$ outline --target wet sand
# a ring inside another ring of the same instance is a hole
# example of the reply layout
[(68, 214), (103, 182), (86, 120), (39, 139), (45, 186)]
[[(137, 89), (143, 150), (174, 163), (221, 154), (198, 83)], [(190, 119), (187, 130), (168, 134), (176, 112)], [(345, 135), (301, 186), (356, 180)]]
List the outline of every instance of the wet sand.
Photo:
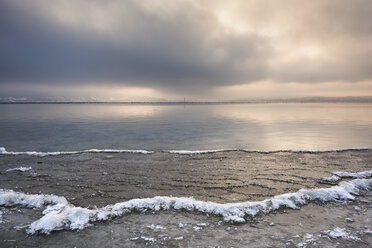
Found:
[[(76, 206), (89, 207), (100, 207), (136, 198), (159, 196), (180, 196), (193, 197), (198, 200), (218, 202), (222, 203), (263, 200), (279, 194), (295, 192), (302, 188), (331, 187), (330, 183), (322, 182), (319, 178), (331, 176), (334, 171), (360, 172), (372, 169), (372, 151), (353, 151), (318, 153), (295, 153), (283, 152), (267, 154), (240, 152), (233, 151), (198, 155), (178, 155), (160, 152), (148, 155), (124, 153), (119, 154), (99, 153), (85, 153), (70, 155), (35, 157), (24, 155), (14, 156), (6, 155), (0, 156), (0, 188), (35, 194), (53, 194), (66, 197), (68, 201)], [(41, 217), (40, 211), (18, 207), (1, 209), (3, 222), (0, 226), (0, 247), (72, 247), (155, 246), (178, 247), (212, 247), (216, 246), (253, 247), (292, 247), (302, 243), (308, 247), (322, 247), (326, 245), (333, 247), (369, 247), (372, 243), (372, 236), (368, 229), (372, 230), (372, 195), (368, 192), (359, 197), (357, 201), (345, 203), (330, 203), (326, 205), (312, 203), (298, 210), (283, 210), (237, 225), (220, 222), (220, 218), (196, 213), (187, 213), (180, 211), (166, 211), (155, 213), (142, 213), (126, 215), (113, 220), (97, 223), (93, 226), (80, 231), (59, 231), (48, 235), (36, 235), (27, 237), (23, 225), (28, 224)], [(332, 230), (338, 226), (362, 240), (332, 239), (326, 234), (326, 230)], [(16, 171), (6, 172), (7, 168), (26, 167), (32, 166), (32, 170), (23, 172)], [(179, 223), (183, 223), (184, 227), (179, 227)], [(164, 228), (156, 228), (156, 224)]]

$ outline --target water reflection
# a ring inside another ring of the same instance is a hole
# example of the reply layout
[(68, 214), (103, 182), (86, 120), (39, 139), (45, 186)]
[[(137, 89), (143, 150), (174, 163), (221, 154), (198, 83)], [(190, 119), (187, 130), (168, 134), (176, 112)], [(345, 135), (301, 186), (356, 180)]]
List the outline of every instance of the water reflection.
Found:
[(284, 103), (282, 104), (252, 104), (230, 105), (223, 105), (220, 107), (214, 109), (215, 115), (222, 117), (247, 121), (254, 121), (262, 123), (293, 122), (313, 122), (326, 123), (349, 122), (356, 122), (359, 124), (372, 124), (372, 104), (361, 104), (339, 103), (308, 103), (304, 104)]
[(12, 104), (10, 105), (0, 105), (0, 112), (3, 120), (24, 121), (32, 121), (37, 119), (42, 120), (58, 120), (71, 121), (79, 119), (84, 120), (114, 120), (130, 118), (144, 118), (160, 114), (162, 112), (167, 110), (155, 105), (139, 105), (117, 104)]
[(366, 146), (372, 146), (372, 104), (338, 104), (250, 104), (216, 105), (172, 105), (82, 104), (0, 105), (0, 145), (14, 151), (29, 150), (49, 151), (68, 150), (77, 150), (94, 148), (139, 149), (159, 150), (176, 149), (187, 149), (191, 150), (208, 149), (241, 148), (270, 150), (283, 149), (325, 149)]
[[(241, 125), (247, 127), (253, 123), (257, 123), (262, 127), (263, 135), (263, 140), (257, 142), (261, 148), (270, 150), (285, 149), (327, 149), (348, 147), (371, 146), (372, 142), (368, 140), (372, 135), (372, 104), (311, 103), (309, 104), (265, 104), (235, 105), (225, 106), (215, 110), (215, 115), (222, 118), (226, 118), (237, 121)], [(247, 133), (241, 133), (242, 139), (248, 139), (251, 135), (251, 130), (247, 129)]]

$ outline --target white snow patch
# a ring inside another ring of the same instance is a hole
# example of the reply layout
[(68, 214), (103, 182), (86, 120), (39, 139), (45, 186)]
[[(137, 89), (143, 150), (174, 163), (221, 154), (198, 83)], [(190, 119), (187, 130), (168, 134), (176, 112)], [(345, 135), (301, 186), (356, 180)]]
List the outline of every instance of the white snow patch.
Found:
[(6, 172), (17, 171), (25, 172), (26, 171), (32, 170), (32, 167), (17, 167), (15, 168), (10, 168), (6, 170)]
[(148, 242), (155, 242), (156, 240), (157, 239), (149, 237), (141, 236), (141, 239)]
[(302, 248), (306, 247), (310, 244), (314, 243), (316, 241), (314, 240), (310, 240), (308, 241), (304, 241), (296, 245), (297, 248)]
[(245, 221), (246, 220), (242, 217), (236, 216), (227, 216), (222, 219), (226, 222), (235, 223), (244, 223)]
[(313, 238), (313, 234), (306, 234), (304, 238), (304, 239), (309, 240)]
[[(224, 204), (220, 203), (200, 201), (192, 198), (180, 197), (162, 197), (158, 196), (152, 198), (134, 199), (95, 209), (89, 209), (75, 206), (69, 203), (65, 198), (52, 195), (45, 195), (17, 193), (11, 190), (0, 190), (0, 206), (12, 206), (19, 205), (32, 208), (36, 207), (39, 208), (46, 205), (42, 218), (32, 223), (27, 231), (29, 234), (42, 233), (48, 234), (54, 230), (69, 229), (73, 230), (82, 229), (88, 226), (95, 221), (107, 220), (111, 218), (134, 212), (167, 210), (171, 209), (189, 211), (194, 211), (223, 217), (223, 221), (234, 222), (243, 222), (247, 216), (255, 217), (258, 214), (266, 214), (281, 208), (286, 208), (297, 209), (306, 204), (312, 201), (319, 201), (324, 202), (340, 200), (353, 200), (360, 190), (368, 190), (372, 188), (372, 179), (355, 179), (348, 182), (342, 182), (335, 186), (327, 188), (302, 189), (297, 192), (278, 195), (265, 200), (253, 202), (229, 203)], [(199, 228), (193, 227), (195, 230)]]
[(203, 229), (202, 227), (197, 226), (193, 226), (194, 231), (199, 231)]
[(205, 227), (209, 225), (208, 223), (197, 223), (196, 225), (200, 227)]
[(348, 240), (356, 241), (360, 241), (360, 238), (351, 234), (350, 231), (347, 230), (342, 228), (336, 227), (336, 228), (332, 230), (328, 230), (324, 232), (331, 238), (336, 239), (340, 238)]
[(129, 153), (148, 154), (152, 154), (153, 152), (154, 151), (140, 150), (125, 150), (105, 149), (92, 149), (77, 151), (68, 151), (48, 152), (38, 152), (34, 151), (16, 152), (8, 152), (4, 147), (0, 147), (0, 154), (3, 155), (25, 155), (42, 157), (47, 156), (69, 155), (73, 154), (88, 153)]
[(44, 211), (51, 210), (58, 210), (64, 207), (68, 204), (67, 200), (63, 197), (53, 195), (33, 194), (34, 195), (15, 192), (11, 190), (4, 190), (0, 189), (0, 205), (9, 207), (19, 205), (26, 207), (33, 208), (39, 208), (45, 205), (51, 205)]
[(358, 233), (363, 235), (364, 234), (372, 234), (372, 229), (371, 231), (368, 227), (366, 230), (359, 231)]
[(332, 182), (336, 182), (340, 180), (341, 180), (341, 178), (335, 175), (334, 175), (330, 177), (324, 177), (320, 179), (323, 181)]
[(306, 234), (303, 238), (302, 242), (296, 245), (296, 247), (301, 248), (306, 247), (311, 244), (315, 244), (316, 242), (316, 238), (315, 240), (313, 234)]
[(183, 240), (183, 236), (178, 236), (180, 237), (175, 237), (174, 240)]
[(152, 230), (157, 231), (165, 230), (166, 228), (160, 225), (156, 225), (152, 224), (146, 227), (150, 229)]

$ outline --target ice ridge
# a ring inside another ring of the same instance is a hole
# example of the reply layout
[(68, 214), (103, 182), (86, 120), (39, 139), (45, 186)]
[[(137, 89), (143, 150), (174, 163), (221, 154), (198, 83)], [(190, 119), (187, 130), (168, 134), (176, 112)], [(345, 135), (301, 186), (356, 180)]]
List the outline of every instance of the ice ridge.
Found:
[(234, 203), (219, 203), (196, 200), (192, 198), (182, 197), (174, 197), (158, 196), (151, 198), (135, 199), (106, 206), (101, 208), (91, 209), (75, 206), (68, 202), (64, 197), (52, 195), (34, 194), (28, 194), (17, 192), (10, 190), (0, 190), (0, 206), (14, 206), (18, 205), (31, 208), (38, 208), (45, 207), (44, 211), (42, 212), (44, 216), (32, 223), (27, 231), (30, 235), (38, 233), (48, 234), (53, 231), (65, 229), (70, 230), (84, 229), (86, 227), (97, 221), (106, 220), (134, 212), (141, 212), (145, 210), (155, 211), (166, 210), (182, 210), (191, 212), (193, 211), (220, 216), (227, 222), (245, 222), (247, 217), (253, 217), (259, 214), (267, 214), (273, 211), (283, 208), (297, 209), (310, 202), (317, 201), (323, 202), (353, 200), (360, 190), (370, 190), (372, 187), (372, 179), (355, 179), (347, 182), (341, 182), (336, 186), (328, 188), (324, 188), (302, 189), (296, 192), (278, 195), (262, 201)]

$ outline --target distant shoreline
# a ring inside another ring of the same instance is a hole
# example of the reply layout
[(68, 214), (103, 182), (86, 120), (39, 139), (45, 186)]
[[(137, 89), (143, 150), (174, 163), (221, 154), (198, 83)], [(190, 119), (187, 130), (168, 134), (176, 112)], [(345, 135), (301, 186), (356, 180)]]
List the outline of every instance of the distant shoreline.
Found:
[(303, 97), (299, 98), (277, 99), (274, 98), (270, 99), (245, 99), (237, 100), (215, 101), (149, 101), (92, 101), (62, 100), (25, 99), (7, 98), (0, 98), (0, 104), (129, 104), (140, 105), (144, 104), (155, 105), (200, 105), (207, 104), (205, 105), (228, 104), (253, 104), (276, 103), (372, 103), (372, 96), (349, 96), (345, 97)]
[(59, 102), (48, 101), (48, 102), (41, 101), (33, 102), (0, 102), (0, 104), (4, 105), (27, 104), (103, 104), (116, 104), (121, 105), (119, 104), (126, 105), (219, 105), (242, 104), (282, 104), (297, 103), (301, 104), (312, 103), (372, 103), (372, 100), (364, 101), (254, 101), (248, 102), (250, 101), (244, 102), (98, 102), (100, 101), (94, 102), (77, 102), (73, 101)]

